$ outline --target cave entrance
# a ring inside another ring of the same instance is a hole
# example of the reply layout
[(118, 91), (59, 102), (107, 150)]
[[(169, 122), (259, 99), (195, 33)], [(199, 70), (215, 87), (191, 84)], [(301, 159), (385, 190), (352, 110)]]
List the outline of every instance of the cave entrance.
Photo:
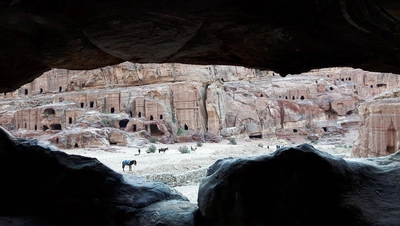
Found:
[(188, 127), (185, 123), (184, 128), (186, 130), (188, 130)]
[(322, 127), (325, 133), (326, 131), (327, 133), (327, 127)]
[(253, 134), (249, 135), (249, 138), (252, 139), (261, 139), (262, 137), (262, 135), (260, 134)]
[(61, 130), (62, 126), (61, 128), (61, 124), (52, 124), (51, 126), (50, 124), (50, 129), (53, 130)]
[(397, 150), (396, 145), (396, 138), (397, 130), (396, 132), (393, 122), (393, 120), (390, 125), (386, 131), (385, 138), (386, 136), (386, 151), (390, 154), (392, 154)]
[(135, 133), (137, 129), (137, 125), (135, 123), (133, 126), (133, 130)]
[(150, 120), (153, 120), (154, 119), (152, 115), (150, 116)]
[(48, 108), (44, 110), (44, 113), (45, 117), (54, 116), (55, 114), (55, 110), (52, 108)]
[(45, 131), (49, 129), (46, 125), (43, 125), (43, 131)]
[(74, 146), (76, 148), (78, 148), (78, 144), (76, 142)]
[(128, 119), (122, 119), (124, 120), (120, 120), (119, 123), (120, 128), (126, 128), (127, 125), (129, 121)]
[(113, 107), (111, 107), (111, 111), (110, 109), (111, 113), (114, 113), (115, 112), (115, 108)]
[(159, 127), (155, 124), (150, 124), (150, 131), (151, 135), (156, 135), (154, 136), (160, 135), (164, 135), (164, 133), (157, 128)]
[(72, 124), (72, 119), (73, 118), (69, 117), (69, 124)]
[(94, 106), (94, 101), (90, 101), (90, 108), (93, 108)]

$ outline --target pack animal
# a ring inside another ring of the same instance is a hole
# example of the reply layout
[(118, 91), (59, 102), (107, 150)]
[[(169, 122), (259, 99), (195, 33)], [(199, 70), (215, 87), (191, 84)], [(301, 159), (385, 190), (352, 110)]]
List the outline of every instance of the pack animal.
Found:
[(191, 151), (194, 152), (197, 150), (197, 147), (194, 147), (194, 149), (191, 145)]
[(157, 150), (159, 150), (159, 153), (164, 152), (164, 155), (166, 150), (167, 152), (168, 148), (169, 147), (165, 148), (161, 148)]
[(129, 171), (132, 171), (132, 165), (136, 165), (135, 166), (137, 165), (137, 161), (135, 160), (123, 160), (122, 162), (122, 166), (123, 172), (126, 165), (130, 166), (129, 167)]

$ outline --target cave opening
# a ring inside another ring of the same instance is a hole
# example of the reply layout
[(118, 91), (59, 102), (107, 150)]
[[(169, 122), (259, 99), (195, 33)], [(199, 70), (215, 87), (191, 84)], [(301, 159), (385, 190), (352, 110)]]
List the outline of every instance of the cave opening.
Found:
[(154, 119), (152, 115), (150, 116), (150, 120), (153, 120)]
[(51, 126), (50, 124), (50, 129), (53, 130), (61, 130), (62, 129), (61, 124), (52, 124)]
[(248, 138), (253, 139), (261, 139), (262, 137), (262, 135), (260, 134), (253, 134), (248, 136), (250, 137)]
[(188, 130), (188, 127), (186, 123), (184, 126), (185, 131), (186, 130)]
[(90, 108), (93, 108), (94, 106), (94, 101), (90, 101)]
[(78, 148), (78, 144), (76, 142), (74, 146), (76, 148)]
[(115, 112), (115, 108), (113, 107), (112, 106), (110, 112), (113, 113)]
[(133, 126), (133, 130), (135, 133), (137, 129), (137, 125), (135, 123)]
[(164, 133), (157, 128), (159, 127), (155, 124), (150, 124), (150, 131), (151, 135), (156, 135), (154, 136), (160, 135), (164, 135)]
[(325, 133), (326, 131), (327, 133), (327, 127), (322, 127)]
[(123, 119), (119, 121), (119, 124), (120, 128), (126, 128), (127, 125), (129, 121), (128, 119)]

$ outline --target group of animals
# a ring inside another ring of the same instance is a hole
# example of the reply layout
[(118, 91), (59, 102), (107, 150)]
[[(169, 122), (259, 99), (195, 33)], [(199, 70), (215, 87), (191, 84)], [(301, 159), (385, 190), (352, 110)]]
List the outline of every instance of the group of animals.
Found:
[[(135, 160), (127, 159), (122, 161), (122, 166), (123, 172), (125, 167), (125, 166), (129, 166), (129, 171), (132, 171), (132, 165), (137, 165), (137, 161)], [(168, 147), (164, 148), (160, 148), (158, 149), (159, 153), (164, 152), (165, 155), (165, 153), (168, 149)], [(197, 150), (197, 147), (194, 147), (194, 149), (191, 145), (191, 151), (194, 152)], [(138, 154), (135, 154), (135, 156), (140, 155), (141, 150), (139, 148), (138, 150)]]

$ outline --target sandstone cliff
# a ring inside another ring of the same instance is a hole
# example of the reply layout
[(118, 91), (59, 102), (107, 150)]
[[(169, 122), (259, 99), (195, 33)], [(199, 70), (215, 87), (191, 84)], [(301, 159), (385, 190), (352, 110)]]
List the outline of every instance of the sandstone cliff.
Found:
[(261, 138), (269, 136), (311, 135), (315, 140), (328, 134), (341, 133), (346, 130), (346, 125), (359, 123), (357, 117), (357, 106), (366, 99), (400, 84), (396, 75), (390, 74), (365, 72), (359, 69), (345, 68), (335, 68), (313, 71), (299, 75), (290, 75), (284, 78), (275, 73), (233, 66), (208, 66), (175, 64), (135, 64), (126, 62), (121, 64), (89, 71), (75, 71), (54, 69), (45, 73), (31, 83), (25, 85), (13, 93), (6, 93), (1, 102), (1, 125), (17, 136), (46, 140), (62, 148), (84, 147), (100, 145), (142, 145), (145, 139), (153, 137), (163, 143), (207, 140), (217, 142), (222, 137), (240, 137)]

